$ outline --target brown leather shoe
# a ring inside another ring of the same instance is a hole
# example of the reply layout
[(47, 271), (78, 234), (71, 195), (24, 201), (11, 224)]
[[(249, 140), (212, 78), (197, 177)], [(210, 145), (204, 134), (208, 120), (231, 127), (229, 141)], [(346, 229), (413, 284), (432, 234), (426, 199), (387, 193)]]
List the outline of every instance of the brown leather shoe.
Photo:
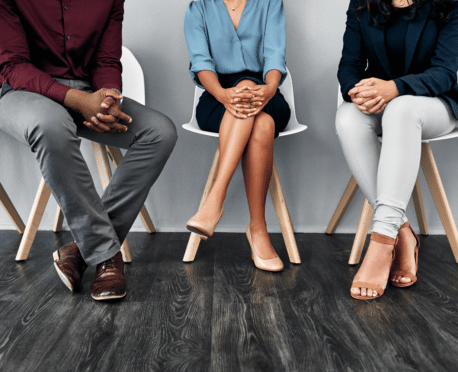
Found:
[(107, 300), (123, 298), (126, 294), (125, 287), (125, 279), (123, 271), (123, 262), (121, 252), (119, 252), (110, 259), (97, 265), (95, 278), (91, 286), (92, 296), (95, 300)]
[(72, 291), (73, 291), (80, 286), (83, 274), (87, 267), (78, 247), (75, 243), (69, 243), (53, 253), (54, 263), (56, 269), (59, 276), (66, 286)]

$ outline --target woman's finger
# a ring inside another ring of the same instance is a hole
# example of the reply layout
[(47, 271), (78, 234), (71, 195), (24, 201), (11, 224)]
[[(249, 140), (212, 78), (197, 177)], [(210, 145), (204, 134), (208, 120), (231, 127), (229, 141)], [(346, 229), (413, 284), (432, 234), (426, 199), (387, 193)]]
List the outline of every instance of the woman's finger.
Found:
[(384, 99), (381, 99), (379, 103), (372, 107), (369, 111), (370, 114), (374, 114), (374, 113), (378, 112), (379, 109), (383, 106), (385, 102)]
[(358, 109), (363, 112), (367, 110), (367, 108), (365, 106), (361, 105), (359, 105), (355, 104)]
[(353, 95), (361, 93), (361, 92), (374, 90), (373, 86), (369, 85), (365, 85), (363, 86), (355, 87), (350, 90), (348, 94), (351, 95)]
[(367, 78), (369, 79), (364, 79), (359, 82), (360, 83), (355, 84), (356, 88), (357, 87), (365, 85), (373, 85), (375, 84), (375, 80), (372, 78)]
[(375, 114), (379, 114), (379, 113), (383, 112), (387, 105), (386, 103), (376, 112), (375, 113)]
[(376, 96), (378, 97), (367, 100), (366, 101), (363, 105), (364, 106), (369, 109), (373, 107), (379, 103), (382, 99), (382, 97), (380, 96)]
[(368, 98), (375, 97), (377, 94), (377, 90), (366, 90), (368, 91), (363, 91), (360, 93), (358, 93), (358, 97)]
[(241, 119), (245, 119), (246, 117), (246, 115), (239, 113), (238, 110), (236, 110), (231, 107), (227, 108), (227, 109), (229, 112), (230, 113), (235, 117)]
[(235, 105), (236, 109), (242, 109), (242, 108), (246, 109), (253, 108), (253, 107), (254, 106), (249, 103), (239, 103)]
[(247, 115), (257, 110), (254, 108), (249, 109), (237, 108), (236, 111), (244, 115)]

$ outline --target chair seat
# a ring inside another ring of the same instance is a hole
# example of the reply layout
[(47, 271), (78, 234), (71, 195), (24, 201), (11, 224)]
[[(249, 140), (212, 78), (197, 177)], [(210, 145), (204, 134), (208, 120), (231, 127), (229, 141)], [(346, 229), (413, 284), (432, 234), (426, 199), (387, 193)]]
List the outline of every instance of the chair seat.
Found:
[[(289, 122), (284, 131), (279, 133), (279, 137), (281, 137), (299, 133), (307, 129), (307, 126), (302, 124), (298, 123), (296, 115), (292, 80), (291, 75), (288, 69), (286, 69), (288, 73), (286, 78), (282, 85), (279, 87), (280, 91), (284, 96), (291, 109), (291, 117)], [(215, 133), (201, 130), (197, 124), (196, 115), (196, 107), (198, 103), (200, 97), (205, 90), (196, 86), (194, 96), (194, 100), (192, 117), (190, 122), (182, 125), (183, 129), (199, 134), (214, 137), (219, 137), (219, 133)]]
[[(428, 143), (436, 141), (440, 141), (448, 139), (452, 139), (458, 137), (458, 128), (455, 128), (453, 131), (445, 135), (437, 137), (432, 139), (422, 140), (422, 143)], [(379, 141), (381, 141), (382, 143), (383, 138), (382, 134), (381, 136), (378, 136)]]
[[(286, 129), (282, 132), (279, 133), (279, 137), (281, 137), (296, 134), (301, 132), (307, 129), (307, 127), (308, 126), (297, 123), (298, 124), (289, 124)], [(219, 133), (210, 132), (201, 130), (198, 126), (196, 126), (191, 123), (186, 123), (188, 124), (183, 124), (182, 127), (186, 130), (199, 134), (214, 137), (219, 137)]]

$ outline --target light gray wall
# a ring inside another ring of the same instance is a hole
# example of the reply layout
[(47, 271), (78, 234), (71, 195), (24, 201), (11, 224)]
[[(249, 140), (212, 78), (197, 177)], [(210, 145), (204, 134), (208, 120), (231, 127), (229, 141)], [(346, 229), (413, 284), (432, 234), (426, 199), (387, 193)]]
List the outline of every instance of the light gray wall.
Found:
[[(295, 227), (298, 232), (324, 232), (350, 176), (335, 134), (334, 120), (337, 98), (337, 84), (336, 73), (341, 51), (347, 1), (338, 0), (328, 1), (284, 0), (287, 22), (287, 60), (293, 79), (298, 120), (310, 127), (307, 131), (294, 136), (276, 140), (275, 156), (286, 198)], [(177, 124), (179, 136), (177, 146), (161, 176), (148, 197), (147, 206), (159, 231), (185, 231), (185, 223), (197, 210), (217, 143), (216, 139), (197, 135), (183, 130), (180, 125), (190, 120), (194, 88), (188, 72), (188, 57), (183, 28), (184, 14), (190, 0), (159, 1), (141, 0), (127, 0), (125, 7), (124, 44), (136, 55), (146, 74), (146, 104), (165, 113)], [(40, 174), (34, 157), (28, 148), (0, 133), (0, 179), (23, 219), (27, 220), (40, 179)], [(225, 214), (218, 227), (219, 231), (244, 231), (249, 221), (248, 209), (240, 169), (235, 175), (228, 191)], [(432, 145), (454, 215), (458, 218), (458, 202), (456, 162), (458, 152), (457, 141), (451, 140)], [(363, 199), (359, 192), (337, 232), (355, 232)], [(422, 176), (426, 213), (431, 232), (442, 233), (442, 226)], [(90, 144), (83, 140), (82, 150), (96, 181), (97, 188), (101, 188)], [(51, 198), (40, 228), (51, 229), (57, 203)], [(266, 210), (270, 232), (279, 231), (278, 222), (270, 199)], [(14, 228), (6, 214), (0, 207), (0, 229)], [(410, 204), (408, 214), (416, 227), (413, 209)], [(142, 223), (137, 219), (133, 229), (143, 231)]]

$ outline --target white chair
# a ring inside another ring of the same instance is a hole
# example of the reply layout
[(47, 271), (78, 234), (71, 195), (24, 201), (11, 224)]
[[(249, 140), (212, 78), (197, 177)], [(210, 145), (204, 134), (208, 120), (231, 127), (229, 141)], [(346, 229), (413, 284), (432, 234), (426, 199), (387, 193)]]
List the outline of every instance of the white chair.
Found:
[[(440, 217), (448, 239), (456, 260), (458, 263), (458, 232), (446, 195), (430, 145), (430, 142), (439, 141), (458, 137), (458, 128), (448, 134), (433, 139), (422, 141), (421, 167)], [(359, 264), (363, 248), (365, 243), (372, 218), (373, 211), (366, 198), (358, 225), (349, 261), (349, 264)], [(353, 176), (352, 176), (336, 209), (326, 230), (326, 234), (333, 234), (343, 217), (359, 187)], [(412, 196), (421, 235), (428, 235), (428, 230), (420, 186), (419, 178), (417, 178)], [(343, 101), (339, 88), (338, 99), (338, 108)], [(382, 136), (378, 137), (382, 142)]]
[[(16, 258), (18, 261), (27, 259), (31, 247), (50, 196), (50, 191), (42, 177), (36, 196)], [(125, 96), (135, 100), (142, 104), (145, 104), (145, 93), (144, 76), (140, 65), (134, 56), (126, 47), (122, 47), (122, 56), (121, 60), (123, 67), (123, 93)], [(98, 143), (92, 142), (93, 149), (103, 188), (107, 187), (112, 176), (109, 157), (116, 168), (122, 160), (123, 156), (119, 148), (103, 145)], [(140, 217), (146, 229), (150, 233), (155, 233), (155, 228), (147, 210), (145, 206), (143, 206), (140, 213)], [(64, 215), (58, 206), (54, 226), (54, 232), (61, 231)], [(128, 245), (127, 238), (123, 243), (121, 251), (125, 262), (131, 262), (131, 257)]]
[[(275, 162), (274, 160), (272, 177), (270, 182), (269, 189), (279, 222), (290, 260), (293, 263), (299, 264), (301, 262), (294, 234), (294, 230), (282, 189)], [(291, 109), (291, 118), (285, 130), (278, 135), (281, 137), (291, 135), (304, 131), (308, 126), (299, 124), (296, 117), (294, 98), (293, 86), (290, 72), (287, 70), (288, 74), (280, 89)], [(196, 107), (200, 97), (204, 91), (202, 88), (196, 87), (195, 91), (192, 117), (190, 122), (183, 125), (183, 129), (199, 134), (212, 137), (218, 137), (219, 133), (214, 133), (201, 130), (197, 124), (196, 115)], [(183, 260), (185, 262), (189, 262), (194, 261), (201, 239), (199, 234), (191, 233)], [(204, 203), (213, 184), (217, 173), (219, 158), (219, 147), (216, 151), (209, 175), (201, 201), (200, 206)]]

